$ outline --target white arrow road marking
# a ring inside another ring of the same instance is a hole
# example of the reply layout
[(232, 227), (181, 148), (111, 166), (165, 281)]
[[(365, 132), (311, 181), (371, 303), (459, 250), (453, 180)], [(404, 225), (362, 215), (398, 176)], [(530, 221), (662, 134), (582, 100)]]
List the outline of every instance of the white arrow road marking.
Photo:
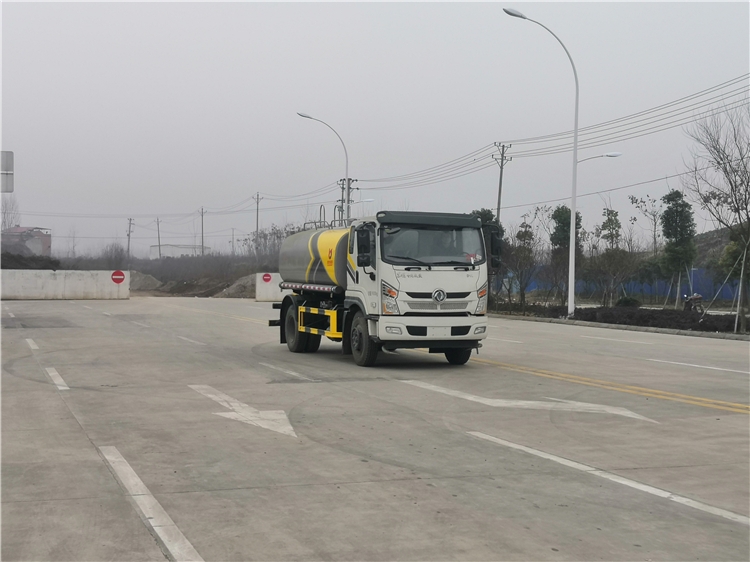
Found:
[(198, 553), (155, 498), (126, 460), (114, 446), (101, 446), (99, 450), (111, 467), (119, 481), (137, 507), (145, 524), (152, 528), (171, 557), (170, 559), (185, 562), (203, 562), (203, 558)]
[(226, 412), (214, 413), (216, 415), (250, 424), (291, 436), (297, 437), (290, 423), (286, 414), (283, 410), (264, 411), (260, 411), (229, 396), (207, 385), (187, 385), (192, 389), (215, 401), (234, 412)]
[(532, 455), (556, 462), (565, 466), (622, 484), (647, 493), (669, 500), (746, 525), (750, 525), (750, 519), (746, 516), (732, 512), (677, 495), (665, 490), (657, 488), (608, 472), (580, 463), (556, 456), (546, 452), (501, 439), (479, 432), (467, 432), (469, 435), (511, 448), (522, 451)]
[(613, 414), (656, 423), (655, 421), (635, 413), (625, 408), (565, 400), (550, 398), (545, 398), (554, 402), (497, 399), (492, 399), (476, 396), (414, 380), (404, 380), (400, 382), (429, 390), (495, 407), (541, 410), (572, 411), (576, 412)]
[(313, 382), (321, 382), (318, 380), (309, 378), (305, 376), (290, 370), (284, 369), (270, 364), (264, 363), (258, 363), (261, 365), (284, 373), (292, 376)]

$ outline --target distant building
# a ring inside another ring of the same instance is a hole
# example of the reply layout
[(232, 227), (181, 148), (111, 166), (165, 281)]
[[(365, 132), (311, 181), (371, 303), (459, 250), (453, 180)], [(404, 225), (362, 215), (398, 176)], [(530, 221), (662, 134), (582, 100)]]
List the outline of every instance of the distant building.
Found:
[(184, 245), (162, 244), (160, 253), (159, 245), (151, 245), (149, 255), (150, 259), (159, 259), (161, 252), (161, 258), (168, 257), (199, 256), (203, 254), (208, 255), (211, 251), (210, 247), (197, 245)]
[(2, 251), (26, 255), (37, 255), (51, 257), (51, 230), (37, 227), (25, 227), (17, 226), (8, 229), (2, 232)]

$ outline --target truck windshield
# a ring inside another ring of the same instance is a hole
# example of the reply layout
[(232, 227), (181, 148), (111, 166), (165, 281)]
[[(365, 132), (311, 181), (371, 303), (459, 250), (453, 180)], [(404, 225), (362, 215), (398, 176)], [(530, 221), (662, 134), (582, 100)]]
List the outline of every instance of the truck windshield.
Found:
[(485, 262), (484, 248), (480, 229), (474, 228), (431, 227), (425, 226), (389, 225), (381, 228), (381, 254), (384, 262), (396, 265), (477, 265)]

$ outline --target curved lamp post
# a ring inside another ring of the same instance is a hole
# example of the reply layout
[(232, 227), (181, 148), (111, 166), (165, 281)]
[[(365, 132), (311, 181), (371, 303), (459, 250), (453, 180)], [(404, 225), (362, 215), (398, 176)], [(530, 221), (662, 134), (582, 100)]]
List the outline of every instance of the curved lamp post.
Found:
[(622, 155), (622, 153), (618, 152), (611, 152), (607, 153), (582, 159), (582, 160), (578, 161), (578, 163), (584, 162), (584, 161), (597, 158), (606, 157), (618, 157)]
[(334, 132), (341, 142), (345, 153), (345, 184), (346, 190), (345, 201), (341, 203), (345, 204), (346, 214), (346, 220), (350, 218), (351, 211), (350, 194), (350, 186), (348, 170), (348, 153), (345, 145), (339, 134), (329, 125), (323, 121), (310, 116), (306, 114), (297, 112), (300, 117), (320, 122), (326, 126)]
[(526, 17), (526, 16), (517, 10), (504, 8), (503, 11), (510, 16), (522, 19), (527, 20), (540, 26), (550, 33), (560, 44), (563, 48), (570, 61), (573, 71), (576, 89), (575, 102), (573, 157), (571, 213), (569, 264), (568, 289), (568, 318), (572, 317), (575, 309), (575, 254), (576, 246), (575, 242), (576, 236), (576, 191), (577, 175), (578, 125), (579, 97), (579, 85), (577, 73), (575, 65), (571, 56), (564, 44), (551, 30), (539, 22)]

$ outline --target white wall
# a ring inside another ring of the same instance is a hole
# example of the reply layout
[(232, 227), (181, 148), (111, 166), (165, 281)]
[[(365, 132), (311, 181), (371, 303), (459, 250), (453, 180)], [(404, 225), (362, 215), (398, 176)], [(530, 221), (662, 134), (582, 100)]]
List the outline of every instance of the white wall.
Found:
[(282, 279), (279, 273), (271, 273), (271, 280), (267, 282), (263, 280), (263, 276), (267, 273), (256, 273), (256, 302), (278, 302), (282, 301), (284, 296), (292, 292), (289, 290), (281, 290), (278, 283), (282, 283)]
[(125, 280), (118, 285), (111, 280), (112, 271), (89, 271), (13, 270), (3, 269), (0, 274), (0, 279), (2, 286), (2, 299), (6, 300), (87, 299), (128, 299), (130, 291), (130, 273), (125, 270)]

